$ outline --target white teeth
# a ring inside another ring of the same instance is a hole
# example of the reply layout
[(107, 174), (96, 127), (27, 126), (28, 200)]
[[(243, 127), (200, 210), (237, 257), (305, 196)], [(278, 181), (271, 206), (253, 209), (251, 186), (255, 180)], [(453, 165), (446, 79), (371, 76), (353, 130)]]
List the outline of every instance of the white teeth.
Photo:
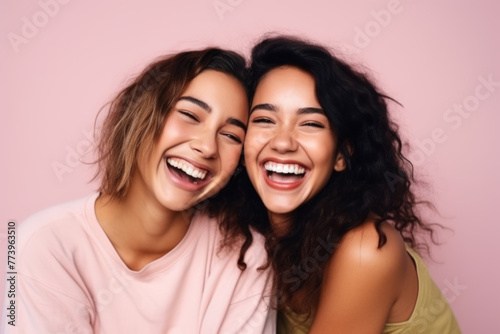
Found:
[(269, 161), (264, 164), (264, 168), (268, 171), (279, 173), (288, 174), (297, 174), (297, 175), (306, 173), (305, 172), (305, 168), (300, 166), (297, 164), (284, 164), (276, 163)]
[(207, 173), (208, 172), (197, 168), (186, 161), (173, 158), (167, 158), (167, 163), (173, 167), (174, 167), (181, 170), (188, 175), (194, 178), (202, 179), (202, 181), (205, 177)]

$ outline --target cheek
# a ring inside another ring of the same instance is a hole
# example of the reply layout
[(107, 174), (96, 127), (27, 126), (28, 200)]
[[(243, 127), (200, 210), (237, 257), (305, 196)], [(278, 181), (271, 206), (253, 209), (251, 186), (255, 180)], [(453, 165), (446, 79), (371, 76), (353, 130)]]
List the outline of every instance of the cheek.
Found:
[(258, 153), (265, 145), (269, 140), (269, 133), (266, 131), (249, 129), (247, 132), (244, 145), (245, 160), (249, 159), (255, 159)]
[(303, 146), (307, 146), (307, 150), (310, 157), (313, 161), (316, 167), (324, 167), (329, 169), (333, 169), (334, 163), (335, 144), (332, 138), (326, 137), (319, 140), (312, 140), (305, 143), (303, 141)]
[(190, 128), (187, 124), (183, 122), (179, 122), (174, 119), (171, 119), (167, 120), (162, 131), (162, 133), (160, 137), (160, 141), (165, 142), (163, 141), (168, 141), (177, 138), (183, 138), (190, 135), (189, 134)]
[(230, 174), (228, 175), (231, 176), (238, 165), (240, 159), (241, 153), (241, 148), (230, 147), (232, 148), (227, 148), (222, 150), (220, 156), (221, 154), (221, 165), (226, 174)]
[(246, 140), (244, 147), (244, 159), (245, 167), (247, 170), (249, 174), (251, 174), (253, 170), (257, 168), (258, 162), (258, 152), (260, 151), (258, 147), (253, 142), (247, 141)]

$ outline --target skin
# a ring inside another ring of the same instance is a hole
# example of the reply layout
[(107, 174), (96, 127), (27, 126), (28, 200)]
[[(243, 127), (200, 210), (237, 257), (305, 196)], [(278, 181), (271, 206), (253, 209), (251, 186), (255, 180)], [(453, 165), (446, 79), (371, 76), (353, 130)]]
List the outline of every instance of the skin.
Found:
[(383, 224), (383, 230), (387, 236), (387, 242), (382, 248), (377, 249), (378, 235), (372, 221), (368, 221), (358, 228), (347, 233), (341, 242), (339, 247), (328, 262), (325, 272), (317, 311), (310, 334), (331, 333), (381, 333), (386, 323), (402, 322), (408, 320), (412, 313), (418, 295), (418, 281), (415, 267), (412, 260), (406, 252), (404, 243), (398, 231), (388, 224)]
[[(313, 91), (308, 88), (314, 87), (314, 79), (307, 73), (294, 67), (282, 67), (269, 72), (260, 81), (253, 100), (245, 146), (245, 161), (248, 174), (253, 185), (266, 205), (275, 228), (286, 231), (287, 227), (283, 223), (292, 211), (315, 195), (327, 182), (333, 171), (342, 171), (345, 167), (345, 162), (341, 154), (336, 152), (337, 139)], [(271, 182), (264, 169), (267, 162), (304, 168), (303, 177), (297, 182)]]
[[(99, 222), (121, 258), (130, 269), (138, 271), (151, 262), (165, 255), (179, 243), (187, 232), (191, 214), (186, 211), (205, 198), (213, 195), (227, 183), (239, 163), (248, 115), (247, 97), (243, 87), (235, 78), (218, 71), (206, 70), (201, 73), (190, 82), (173, 109), (167, 116), (162, 134), (150, 152), (140, 151), (137, 158), (137, 168), (132, 177), (130, 189), (122, 200), (111, 199), (107, 196), (100, 196), (96, 202), (96, 214)], [(205, 173), (205, 179), (199, 179), (198, 185), (180, 176), (179, 170), (167, 164), (167, 159), (173, 159)]]
[[(245, 145), (245, 164), (251, 181), (268, 210), (271, 224), (278, 233), (285, 234), (289, 227), (286, 219), (294, 210), (317, 194), (325, 185), (332, 173), (343, 171), (347, 164), (338, 152), (336, 136), (325, 115), (320, 112), (321, 107), (316, 99), (314, 79), (310, 74), (294, 67), (280, 67), (269, 72), (259, 82), (252, 105)], [(388, 224), (383, 223), (382, 228), (387, 237), (387, 243), (378, 249), (379, 237), (372, 217), (359, 227), (348, 232), (326, 265), (319, 301), (310, 334), (339, 333), (381, 333), (385, 323), (405, 321), (411, 316), (418, 294), (418, 282), (414, 263), (406, 251), (404, 243), (398, 231)], [(289, 161), (304, 166), (306, 171), (300, 185), (292, 189), (287, 189), (266, 181), (268, 172), (262, 167), (269, 159), (276, 161)], [(294, 309), (300, 309), (303, 291), (299, 290), (288, 305)], [(299, 111), (311, 109), (319, 112), (304, 113)]]

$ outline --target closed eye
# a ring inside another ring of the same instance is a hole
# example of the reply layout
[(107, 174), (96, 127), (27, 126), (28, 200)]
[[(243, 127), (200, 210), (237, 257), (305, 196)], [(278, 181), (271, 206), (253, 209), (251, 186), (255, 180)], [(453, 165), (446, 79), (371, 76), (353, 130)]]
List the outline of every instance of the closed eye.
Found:
[(178, 112), (190, 119), (195, 121), (198, 122), (199, 122), (199, 121), (198, 117), (194, 114), (188, 111), (182, 110), (178, 110)]
[(241, 139), (237, 136), (231, 133), (223, 132), (224, 133), (220, 133), (224, 136), (225, 136), (236, 143), (241, 144), (243, 142), (242, 139)]
[(317, 122), (308, 121), (310, 122), (306, 122), (301, 125), (306, 126), (308, 126), (320, 128), (324, 128), (326, 127), (322, 124)]
[(254, 119), (253, 118), (252, 123), (260, 123), (271, 124), (275, 123), (270, 119), (265, 117), (258, 117)]

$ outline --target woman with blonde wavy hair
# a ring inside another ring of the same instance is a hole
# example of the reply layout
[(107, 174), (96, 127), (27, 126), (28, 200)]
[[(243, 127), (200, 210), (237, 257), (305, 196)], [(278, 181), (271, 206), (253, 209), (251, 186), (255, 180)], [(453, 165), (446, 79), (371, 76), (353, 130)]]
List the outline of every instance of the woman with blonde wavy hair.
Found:
[(252, 234), (256, 243), (249, 248), (246, 259), (238, 261), (238, 254), (232, 250), (242, 242), (237, 234), (219, 227), (218, 218), (222, 213), (220, 204), (208, 200), (226, 185), (239, 163), (248, 119), (248, 99), (244, 82), (246, 73), (244, 58), (236, 53), (216, 48), (210, 48), (198, 51), (188, 51), (164, 57), (151, 64), (112, 101), (98, 143), (98, 176), (101, 181), (99, 191), (83, 199), (53, 207), (31, 216), (19, 226), (17, 320), (15, 327), (5, 324), (4, 328), (7, 333), (69, 333), (274, 333), (274, 312), (268, 308), (272, 280), (269, 270), (256, 270), (267, 261), (262, 237)]

